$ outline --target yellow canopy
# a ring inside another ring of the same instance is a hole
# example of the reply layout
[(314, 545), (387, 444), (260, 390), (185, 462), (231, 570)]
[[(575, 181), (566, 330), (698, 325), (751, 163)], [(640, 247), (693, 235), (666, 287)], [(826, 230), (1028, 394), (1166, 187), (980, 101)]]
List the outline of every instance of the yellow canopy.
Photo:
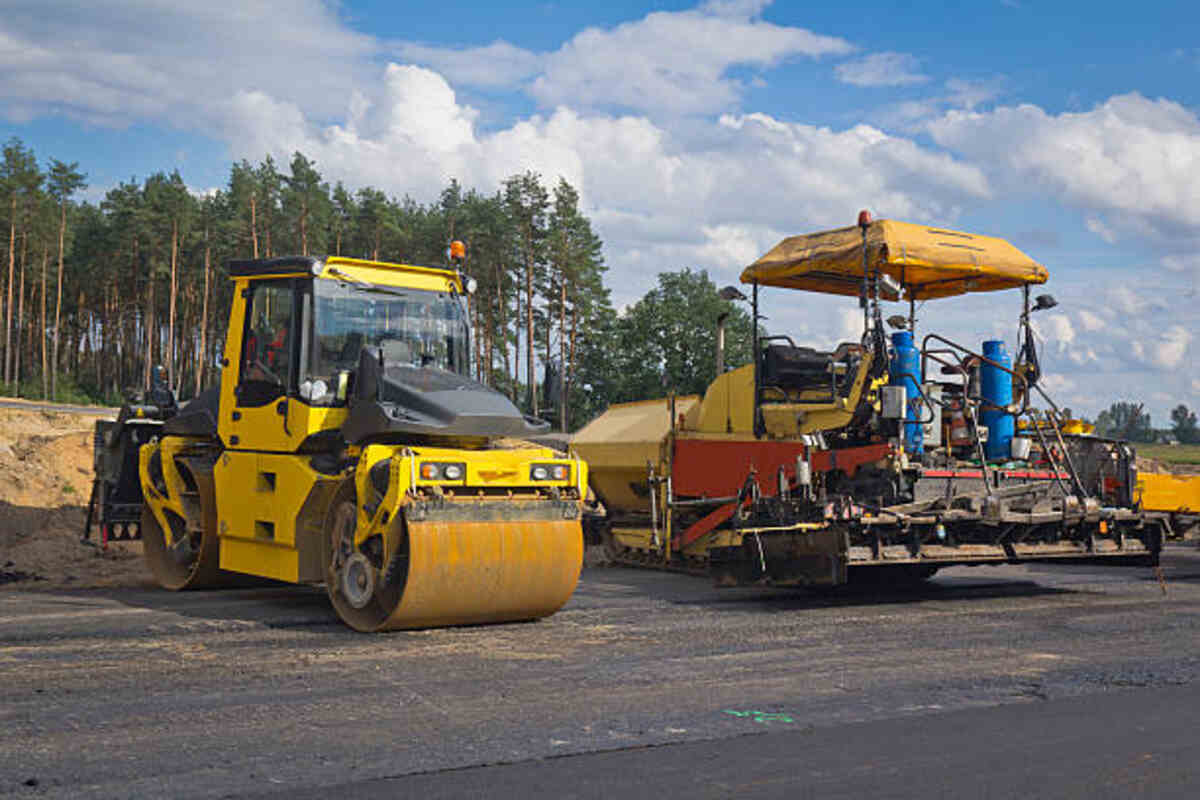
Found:
[[(904, 289), (904, 298), (919, 300), (952, 296), (969, 292), (985, 292), (1047, 282), (1049, 271), (1005, 240), (934, 227), (889, 220), (877, 220), (868, 225), (866, 243), (870, 265), (895, 279)], [(742, 272), (741, 282), (853, 296), (858, 296), (863, 278), (862, 230), (856, 226), (786, 238)], [(894, 294), (884, 299), (898, 299)]]

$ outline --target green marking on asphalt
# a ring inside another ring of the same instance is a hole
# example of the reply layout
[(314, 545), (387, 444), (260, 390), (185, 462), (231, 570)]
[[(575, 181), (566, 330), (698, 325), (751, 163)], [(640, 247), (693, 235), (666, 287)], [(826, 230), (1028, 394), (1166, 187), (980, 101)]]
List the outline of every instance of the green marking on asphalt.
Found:
[(774, 722), (792, 724), (796, 722), (792, 717), (786, 714), (775, 712), (766, 712), (754, 710), (735, 710), (725, 709), (722, 713), (741, 718), (751, 718), (755, 723), (762, 724), (768, 724)]

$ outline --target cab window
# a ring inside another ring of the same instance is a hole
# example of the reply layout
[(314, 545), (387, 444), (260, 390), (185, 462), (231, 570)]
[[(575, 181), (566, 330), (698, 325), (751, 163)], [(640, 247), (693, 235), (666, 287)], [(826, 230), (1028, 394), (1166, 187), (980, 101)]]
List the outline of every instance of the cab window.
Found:
[(294, 319), (294, 290), (292, 280), (258, 282), (251, 285), (239, 377), (238, 393), (239, 405), (248, 406), (262, 405), (286, 394), (293, 388), (295, 380), (294, 369), (296, 342)]

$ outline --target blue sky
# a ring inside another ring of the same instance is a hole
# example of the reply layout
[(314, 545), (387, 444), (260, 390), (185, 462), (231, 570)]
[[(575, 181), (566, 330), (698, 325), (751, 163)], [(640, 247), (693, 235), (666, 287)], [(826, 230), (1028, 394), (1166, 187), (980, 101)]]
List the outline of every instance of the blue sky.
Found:
[[(627, 304), (649, 288), (658, 270), (702, 266), (722, 283), (785, 235), (848, 224), (857, 210), (1006, 236), (1048, 266), (1060, 308), (1041, 316), (1041, 332), (1058, 397), (1092, 413), (1115, 399), (1144, 400), (1162, 425), (1170, 403), (1200, 404), (1197, 279), (1200, 274), (1200, 24), (1190, 3), (1145, 3), (1138, 6), (999, 0), (951, 10), (941, 3), (911, 3), (900, 16), (885, 3), (826, 4), (720, 0), (703, 3), (419, 3), (215, 0), (195, 7), (152, 0), (73, 2), (10, 0), (0, 21), (0, 136), (19, 136), (42, 157), (78, 161), (89, 173), (91, 198), (127, 178), (176, 167), (196, 191), (223, 185), (232, 159), (307, 153), (326, 177), (428, 201), (450, 177), (489, 191), (507, 174), (526, 169), (573, 181), (605, 242), (615, 301)], [(767, 299), (773, 326), (823, 344), (855, 336), (854, 302), (780, 293)], [(1012, 333), (1017, 298), (999, 295), (928, 304), (921, 323), (970, 340)]]

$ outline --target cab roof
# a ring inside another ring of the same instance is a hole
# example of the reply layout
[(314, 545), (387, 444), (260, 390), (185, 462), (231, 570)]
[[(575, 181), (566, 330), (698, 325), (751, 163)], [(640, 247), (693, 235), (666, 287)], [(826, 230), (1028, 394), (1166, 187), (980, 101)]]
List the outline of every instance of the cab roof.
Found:
[[(865, 246), (869, 263), (901, 284), (905, 299), (922, 300), (1046, 283), (1049, 271), (1004, 239), (882, 218), (867, 225)], [(857, 226), (788, 237), (742, 271), (741, 282), (857, 297), (863, 281), (863, 231)]]
[(459, 274), (453, 269), (358, 259), (336, 256), (327, 257), (309, 256), (285, 256), (276, 258), (264, 259), (231, 260), (226, 264), (230, 277), (253, 277), (282, 276), (299, 274), (320, 275), (326, 267), (344, 266), (361, 269), (376, 269), (433, 275), (456, 280)]

